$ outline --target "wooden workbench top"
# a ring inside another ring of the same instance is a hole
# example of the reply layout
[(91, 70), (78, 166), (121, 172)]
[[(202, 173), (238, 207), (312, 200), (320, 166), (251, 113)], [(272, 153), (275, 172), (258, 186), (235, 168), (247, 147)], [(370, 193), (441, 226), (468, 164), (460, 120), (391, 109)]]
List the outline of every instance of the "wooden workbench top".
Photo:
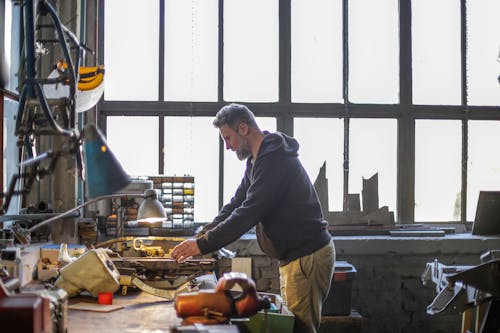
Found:
[[(113, 306), (122, 307), (116, 310), (108, 312), (100, 312), (100, 307), (105, 308), (108, 306), (101, 306), (95, 297), (85, 296), (80, 296), (70, 299), (67, 320), (68, 333), (84, 333), (88, 332), (97, 333), (116, 333), (171, 332), (173, 327), (181, 324), (181, 319), (177, 317), (172, 301), (166, 301), (165, 299), (142, 292), (130, 292), (125, 296), (117, 294), (113, 294)], [(71, 308), (73, 305), (85, 305), (94, 306), (96, 311), (76, 310)]]

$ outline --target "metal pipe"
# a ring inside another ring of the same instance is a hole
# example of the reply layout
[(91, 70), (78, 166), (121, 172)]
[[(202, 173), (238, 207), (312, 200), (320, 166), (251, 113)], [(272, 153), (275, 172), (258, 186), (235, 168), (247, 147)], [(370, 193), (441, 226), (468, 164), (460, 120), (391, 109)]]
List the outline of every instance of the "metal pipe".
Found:
[(34, 27), (34, 7), (33, 0), (26, 0), (24, 7), (24, 19), (25, 41), (25, 48), (26, 74), (26, 78), (28, 89), (29, 96), (32, 98), (35, 97), (35, 91), (31, 85), (35, 79), (35, 50)]
[[(17, 220), (23, 220), (28, 221), (51, 218), (60, 214), (57, 213), (35, 213), (29, 214), (18, 214), (4, 215), (0, 216), (0, 222), (6, 221)], [(77, 212), (72, 213), (74, 214), (69, 214), (68, 217), (78, 217), (81, 215)]]
[(95, 198), (88, 201), (65, 212), (57, 214), (57, 215), (50, 218), (28, 229), (29, 232), (36, 230), (43, 226), (44, 226), (64, 217), (66, 217), (72, 213), (88, 205), (99, 201), (104, 199), (124, 197), (139, 197), (144, 198), (144, 194), (113, 194), (111, 195), (106, 195)]
[(67, 66), (69, 74), (70, 102), (70, 128), (75, 128), (76, 108), (76, 102), (75, 98), (76, 94), (76, 88), (79, 77), (79, 62), (80, 53), (76, 53), (76, 61), (73, 63), (65, 37), (66, 34), (76, 45), (81, 46), (75, 35), (67, 28), (62, 24), (54, 8), (46, 0), (42, 3), (54, 22), (54, 26), (57, 32), (58, 36)]

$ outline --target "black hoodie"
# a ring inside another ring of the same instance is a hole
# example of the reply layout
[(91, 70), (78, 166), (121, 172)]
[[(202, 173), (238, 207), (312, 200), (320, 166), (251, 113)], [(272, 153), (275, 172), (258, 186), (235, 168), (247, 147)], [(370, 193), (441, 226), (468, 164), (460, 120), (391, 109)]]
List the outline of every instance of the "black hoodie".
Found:
[(272, 133), (264, 132), (265, 136), (260, 146), (256, 159), (252, 164), (252, 157), (248, 157), (245, 174), (234, 196), (228, 204), (223, 207), (214, 221), (205, 228), (206, 232), (196, 240), (202, 255), (214, 251), (234, 241), (257, 224), (257, 237), (262, 251), (268, 255), (279, 260), (282, 265), (302, 256), (310, 254), (326, 245), (332, 237), (327, 230), (327, 223), (323, 218), (320, 204), (314, 188), (298, 157), (299, 143), (294, 139), (280, 132)]

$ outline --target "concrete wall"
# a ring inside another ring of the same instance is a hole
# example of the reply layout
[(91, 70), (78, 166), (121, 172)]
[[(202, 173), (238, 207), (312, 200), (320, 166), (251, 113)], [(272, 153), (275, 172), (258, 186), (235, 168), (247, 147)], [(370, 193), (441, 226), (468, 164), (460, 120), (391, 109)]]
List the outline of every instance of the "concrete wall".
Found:
[[(420, 279), (427, 263), (436, 260), (446, 265), (480, 265), (480, 255), (488, 250), (500, 249), (500, 237), (476, 237), (466, 233), (442, 237), (411, 238), (401, 237), (334, 237), (338, 260), (344, 260), (354, 265), (357, 271), (352, 287), (352, 308), (358, 311), (363, 317), (362, 332), (400, 332), (404, 333), (423, 332), (429, 333), (460, 332), (461, 314), (452, 312), (448, 314), (427, 315), (426, 308), (436, 296), (435, 285), (424, 286)], [(259, 291), (279, 293), (278, 270), (278, 262), (265, 257), (258, 247), (256, 240), (250, 234), (227, 247), (238, 252), (237, 256), (252, 257), (252, 276), (256, 283)], [(231, 271), (231, 261), (223, 258), (220, 262), (220, 273)]]

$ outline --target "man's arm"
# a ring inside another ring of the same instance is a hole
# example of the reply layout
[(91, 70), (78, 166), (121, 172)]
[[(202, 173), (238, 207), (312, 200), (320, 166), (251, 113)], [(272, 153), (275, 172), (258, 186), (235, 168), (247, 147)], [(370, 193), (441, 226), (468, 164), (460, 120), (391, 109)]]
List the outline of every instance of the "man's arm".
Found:
[(216, 227), (208, 231), (197, 240), (197, 244), (201, 253), (205, 254), (223, 247), (237, 239), (260, 221), (262, 216), (266, 214), (277, 205), (287, 188), (288, 180), (288, 174), (281, 160), (266, 156), (256, 162), (253, 172), (253, 183), (249, 186), (245, 199), (240, 206), (235, 209), (224, 221), (218, 223)]
[(195, 238), (185, 240), (173, 248), (171, 255), (172, 258), (180, 262), (185, 261), (187, 258), (201, 254), (201, 252), (197, 244), (197, 238), (201, 237), (211, 230), (215, 228), (229, 216), (236, 208), (240, 206), (245, 199), (249, 184), (248, 167), (244, 176), (233, 197), (228, 204), (225, 205), (211, 223), (205, 225)]

